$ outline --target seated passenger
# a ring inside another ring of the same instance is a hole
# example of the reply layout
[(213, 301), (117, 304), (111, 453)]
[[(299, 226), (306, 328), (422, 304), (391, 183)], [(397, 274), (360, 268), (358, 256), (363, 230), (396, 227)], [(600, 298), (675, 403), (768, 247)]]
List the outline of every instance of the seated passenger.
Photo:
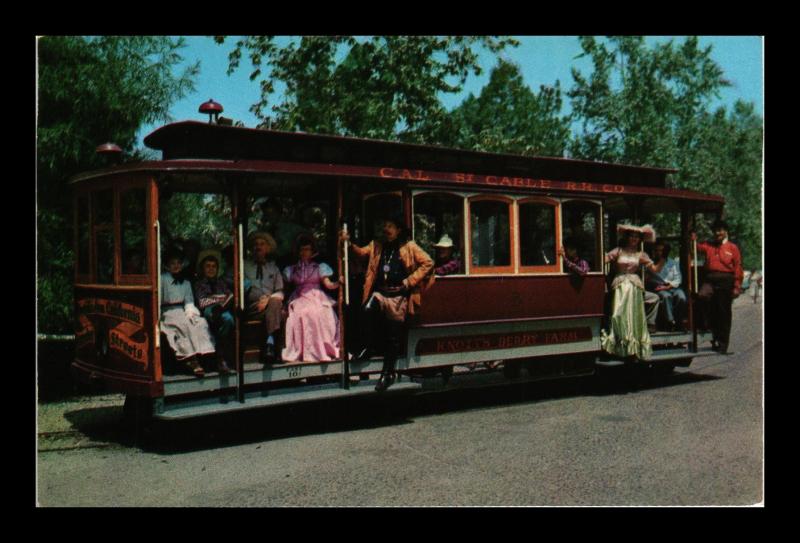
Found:
[(252, 259), (244, 263), (244, 280), (249, 285), (245, 297), (247, 304), (246, 315), (250, 318), (263, 319), (265, 324), (267, 337), (266, 341), (261, 350), (261, 360), (262, 364), (278, 362), (275, 332), (279, 330), (281, 325), (281, 314), (283, 298), (283, 278), (278, 268), (272, 259), (276, 248), (276, 242), (270, 234), (263, 232), (254, 232), (249, 238), (252, 248)]
[(287, 266), (284, 271), (284, 280), (296, 287), (287, 301), (288, 317), (286, 324), (285, 347), (282, 351), (282, 360), (287, 361), (326, 361), (338, 359), (340, 355), (340, 344), (339, 323), (334, 307), (335, 302), (323, 291), (322, 286), (330, 290), (338, 289), (340, 283), (329, 280), (334, 271), (326, 264), (313, 261), (317, 253), (315, 239), (310, 235), (301, 235), (296, 243), (299, 260), (293, 265)]
[(220, 252), (210, 249), (201, 252), (199, 256), (198, 270), (201, 277), (195, 287), (196, 295), (199, 309), (210, 326), (216, 341), (216, 359), (218, 373), (225, 374), (231, 371), (225, 359), (225, 351), (230, 352), (230, 334), (234, 327), (234, 318), (231, 310), (233, 306), (233, 293), (224, 280), (220, 276)]
[(663, 303), (667, 325), (671, 331), (681, 326), (687, 299), (684, 291), (680, 288), (682, 277), (678, 263), (673, 259), (668, 258), (671, 248), (669, 244), (660, 240), (654, 246), (653, 250), (655, 263), (653, 271), (649, 271), (646, 284), (648, 291), (655, 292)]
[(457, 274), (461, 272), (461, 263), (459, 259), (453, 256), (453, 251), (454, 247), (452, 239), (445, 233), (434, 247), (436, 249), (434, 274), (438, 276)]
[(167, 273), (161, 274), (161, 329), (174, 352), (177, 360), (185, 363), (196, 377), (203, 377), (204, 371), (197, 359), (198, 355), (210, 354), (215, 352), (208, 324), (195, 305), (190, 282), (183, 277), (183, 255), (178, 253), (170, 253), (166, 259)]

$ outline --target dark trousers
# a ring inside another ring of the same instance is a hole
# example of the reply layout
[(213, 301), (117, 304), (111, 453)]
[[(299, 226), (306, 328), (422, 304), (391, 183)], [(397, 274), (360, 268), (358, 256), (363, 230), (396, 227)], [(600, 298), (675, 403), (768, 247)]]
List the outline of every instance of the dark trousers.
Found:
[(393, 370), (400, 352), (400, 346), (402, 339), (404, 323), (387, 318), (384, 314), (379, 304), (371, 298), (362, 308), (360, 318), (360, 333), (363, 347), (366, 347), (373, 351), (382, 353), (384, 357), (384, 370)]
[(706, 276), (706, 281), (712, 285), (713, 289), (713, 293), (708, 305), (709, 309), (709, 318), (713, 339), (723, 347), (728, 347), (732, 320), (732, 310), (734, 279), (734, 275), (730, 273), (710, 272)]

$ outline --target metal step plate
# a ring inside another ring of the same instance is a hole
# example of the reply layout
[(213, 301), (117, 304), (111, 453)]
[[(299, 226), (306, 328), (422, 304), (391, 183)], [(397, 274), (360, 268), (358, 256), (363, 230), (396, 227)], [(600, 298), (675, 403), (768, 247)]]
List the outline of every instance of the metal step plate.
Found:
[[(234, 396), (210, 398), (199, 400), (179, 402), (165, 405), (163, 411), (154, 413), (154, 419), (175, 420), (214, 414), (305, 402), (325, 400), (371, 394), (377, 394), (374, 389), (376, 380), (367, 380), (355, 385), (351, 385), (351, 389), (343, 389), (335, 385), (310, 386), (306, 388), (297, 388), (258, 392), (247, 394), (243, 403), (238, 402)], [(413, 392), (421, 389), (422, 385), (418, 383), (408, 382), (399, 382), (380, 394), (382, 395)]]

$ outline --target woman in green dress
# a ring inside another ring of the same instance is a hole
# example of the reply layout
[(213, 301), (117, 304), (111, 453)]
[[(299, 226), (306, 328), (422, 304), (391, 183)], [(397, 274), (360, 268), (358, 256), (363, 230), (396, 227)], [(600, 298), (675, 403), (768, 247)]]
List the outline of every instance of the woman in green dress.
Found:
[(642, 227), (624, 224), (619, 224), (617, 230), (622, 235), (620, 245), (605, 255), (605, 263), (612, 263), (615, 274), (611, 287), (613, 294), (613, 298), (609, 332), (601, 331), (601, 347), (609, 353), (623, 358), (645, 360), (649, 359), (652, 353), (652, 347), (646, 319), (644, 303), (644, 287), (639, 272), (641, 266), (654, 270), (654, 263), (640, 247), (642, 240), (655, 241), (655, 232), (649, 225)]

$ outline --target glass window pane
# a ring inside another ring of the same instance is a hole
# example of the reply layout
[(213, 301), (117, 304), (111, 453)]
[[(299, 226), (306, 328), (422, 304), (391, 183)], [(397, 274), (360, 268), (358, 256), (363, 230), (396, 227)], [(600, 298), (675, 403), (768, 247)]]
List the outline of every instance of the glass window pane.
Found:
[(521, 266), (543, 266), (556, 264), (555, 207), (549, 204), (539, 203), (524, 203), (519, 205), (520, 243)]
[(471, 242), (472, 254), (472, 266), (510, 266), (510, 241), (509, 218), (509, 203), (497, 201), (482, 200), (470, 203)]
[[(463, 273), (463, 197), (459, 196), (446, 194), (427, 193), (416, 196), (414, 200), (414, 241), (435, 259), (436, 271), (437, 275), (447, 275), (459, 273)], [(452, 244), (452, 247), (433, 247), (441, 241), (445, 244)]]
[(96, 282), (104, 284), (113, 282), (114, 270), (114, 236), (113, 229), (109, 228), (105, 228), (96, 231), (96, 249), (97, 257)]
[(120, 194), (121, 241), (123, 274), (147, 274), (146, 249), (146, 195), (144, 189), (135, 189), (126, 191)]
[(89, 200), (88, 196), (80, 196), (77, 201), (78, 243), (78, 250), (77, 261), (79, 274), (88, 274), (90, 269), (89, 258), (90, 233), (89, 216)]
[(592, 271), (601, 271), (601, 260), (598, 255), (599, 219), (599, 206), (590, 202), (569, 201), (562, 204), (563, 224), (563, 244), (574, 244), (580, 258), (586, 260)]
[(113, 223), (113, 193), (111, 189), (106, 189), (108, 190), (99, 191), (93, 194), (94, 212), (94, 224), (96, 225)]

